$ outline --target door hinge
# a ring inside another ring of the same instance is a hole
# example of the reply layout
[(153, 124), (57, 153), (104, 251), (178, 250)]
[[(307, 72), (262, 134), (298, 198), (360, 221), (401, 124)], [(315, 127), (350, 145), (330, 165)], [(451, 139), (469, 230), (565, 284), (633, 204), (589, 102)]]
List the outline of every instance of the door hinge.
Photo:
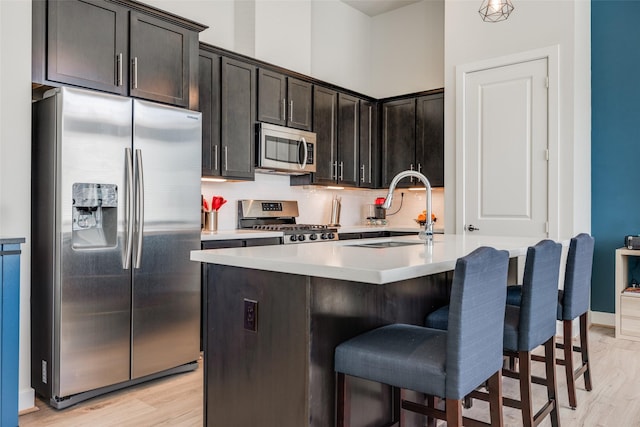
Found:
[(545, 88), (547, 88), (548, 90), (549, 86), (549, 78), (547, 75), (545, 78)]
[(549, 151), (549, 149), (545, 149), (544, 152), (545, 150), (544, 157), (545, 155), (545, 160), (548, 161), (549, 161), (550, 156)]

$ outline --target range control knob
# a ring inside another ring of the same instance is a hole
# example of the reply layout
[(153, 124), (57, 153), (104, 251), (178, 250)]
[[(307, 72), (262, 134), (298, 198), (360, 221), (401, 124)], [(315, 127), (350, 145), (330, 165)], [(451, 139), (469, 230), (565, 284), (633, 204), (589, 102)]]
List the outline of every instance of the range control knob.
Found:
[(321, 233), (320, 237), (322, 240), (326, 240), (327, 238), (327, 234), (325, 233)]
[(318, 237), (317, 234), (313, 233), (311, 235), (310, 233), (309, 239), (313, 241), (317, 240)]
[(329, 232), (328, 235), (328, 239), (333, 240), (335, 238), (335, 234), (333, 232)]
[(298, 241), (302, 242), (303, 241), (306, 239), (304, 234), (300, 234), (299, 236), (298, 234)]
[(297, 237), (294, 233), (294, 235), (291, 235), (289, 238), (290, 241), (293, 242), (297, 241)]

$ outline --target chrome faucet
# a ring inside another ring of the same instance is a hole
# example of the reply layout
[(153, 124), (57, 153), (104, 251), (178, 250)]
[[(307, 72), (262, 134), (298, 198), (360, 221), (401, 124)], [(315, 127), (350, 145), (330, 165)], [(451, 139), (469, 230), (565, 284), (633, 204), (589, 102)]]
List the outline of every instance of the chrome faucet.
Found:
[(426, 220), (424, 229), (420, 231), (419, 236), (420, 239), (425, 240), (425, 244), (433, 244), (433, 232), (432, 209), (432, 190), (430, 182), (422, 173), (412, 170), (407, 170), (397, 174), (391, 181), (385, 201), (382, 206), (383, 208), (388, 210), (391, 206), (393, 197), (393, 193), (399, 181), (407, 177), (414, 177), (422, 181), (426, 188)]

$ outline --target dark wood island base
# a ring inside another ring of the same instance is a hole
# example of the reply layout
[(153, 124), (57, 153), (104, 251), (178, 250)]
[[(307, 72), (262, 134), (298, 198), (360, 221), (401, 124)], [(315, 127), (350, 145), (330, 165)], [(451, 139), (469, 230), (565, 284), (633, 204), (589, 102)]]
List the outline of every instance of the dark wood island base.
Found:
[[(211, 264), (206, 264), (206, 282), (204, 316), (204, 355), (205, 425), (210, 427), (247, 426), (274, 427), (333, 426), (335, 422), (335, 396), (334, 349), (339, 343), (373, 328), (396, 322), (422, 325), (427, 314), (448, 302), (452, 271), (380, 285)], [(351, 403), (353, 425), (382, 425), (391, 419), (390, 387), (362, 380), (353, 379)], [(419, 425), (419, 418), (411, 422), (412, 415), (407, 414), (407, 425)]]

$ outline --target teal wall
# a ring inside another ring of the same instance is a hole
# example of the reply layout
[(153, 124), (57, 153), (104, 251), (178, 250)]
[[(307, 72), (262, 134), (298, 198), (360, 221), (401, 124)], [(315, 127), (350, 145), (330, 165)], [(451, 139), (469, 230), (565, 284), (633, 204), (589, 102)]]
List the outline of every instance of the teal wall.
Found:
[(630, 234), (640, 234), (640, 1), (625, 1), (591, 0), (592, 124), (592, 233), (596, 241), (592, 281), (591, 310), (614, 313), (615, 309), (614, 290), (614, 251), (623, 245), (624, 236)]

